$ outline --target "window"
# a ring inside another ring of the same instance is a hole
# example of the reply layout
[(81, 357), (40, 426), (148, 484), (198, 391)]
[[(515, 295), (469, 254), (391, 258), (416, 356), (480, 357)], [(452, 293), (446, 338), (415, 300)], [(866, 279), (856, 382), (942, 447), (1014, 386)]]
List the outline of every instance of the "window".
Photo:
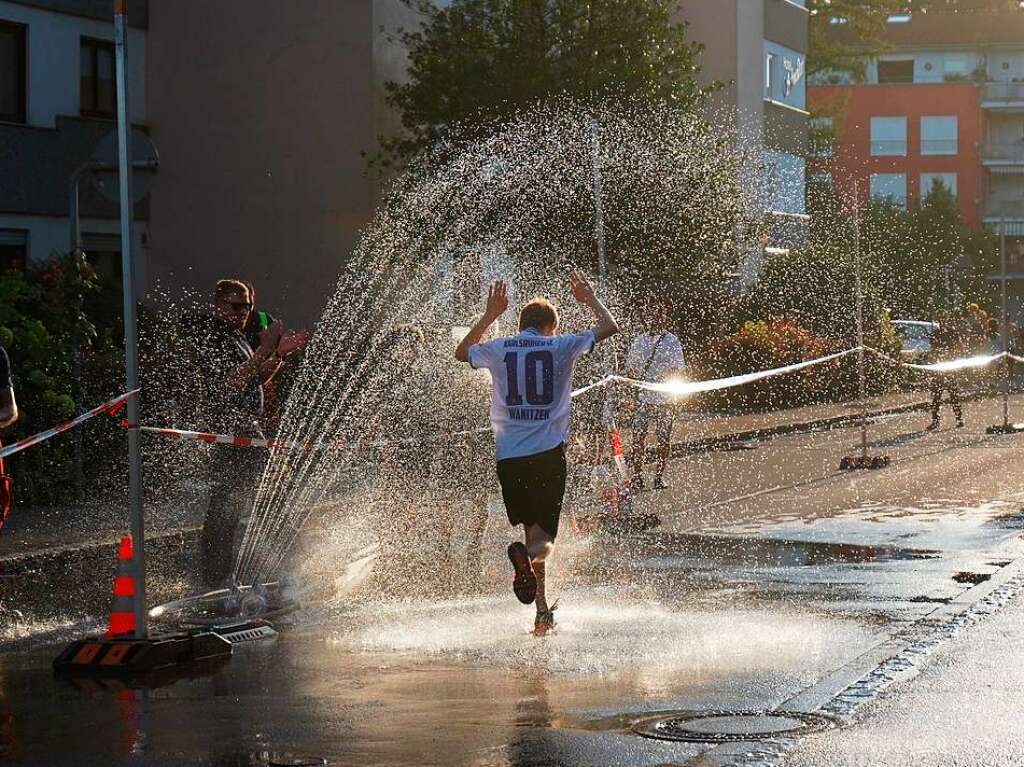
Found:
[(822, 157), (829, 157), (834, 154), (835, 132), (832, 117), (815, 117), (810, 120), (809, 141), (811, 156)]
[(765, 63), (765, 96), (772, 99), (774, 96), (776, 77), (775, 71), (777, 66), (777, 56), (773, 53), (767, 53)]
[(920, 177), (920, 185), (919, 196), (922, 202), (931, 192), (936, 182), (941, 184), (956, 197), (957, 195), (957, 173), (922, 173)]
[(920, 122), (921, 138), (920, 154), (925, 155), (956, 155), (958, 151), (958, 117), (954, 116), (928, 116), (922, 117)]
[(913, 83), (914, 79), (914, 63), (913, 59), (905, 59), (907, 60), (879, 61), (877, 65), (878, 71), (878, 83), (882, 84), (903, 83)]
[(81, 37), (80, 50), (80, 114), (87, 116), (113, 118), (116, 113), (116, 91), (115, 80), (114, 47), (111, 42)]
[(24, 123), (26, 119), (26, 26), (0, 21), (0, 121)]
[(907, 117), (872, 117), (870, 121), (871, 149), (871, 156), (902, 156), (907, 154)]
[(906, 185), (906, 173), (880, 173), (870, 175), (870, 197), (877, 200), (889, 200), (901, 208), (905, 208), (907, 200)]
[(944, 76), (948, 79), (956, 79), (965, 78), (968, 72), (968, 65), (967, 56), (963, 54), (946, 54), (944, 61)]
[(15, 268), (19, 269), (24, 267), (27, 260), (28, 231), (17, 229), (0, 229), (0, 272)]

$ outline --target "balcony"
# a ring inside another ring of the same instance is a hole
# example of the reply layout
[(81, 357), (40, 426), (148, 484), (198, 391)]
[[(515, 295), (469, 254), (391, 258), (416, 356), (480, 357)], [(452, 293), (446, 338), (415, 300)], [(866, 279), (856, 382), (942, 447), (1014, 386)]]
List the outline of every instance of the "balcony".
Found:
[(1024, 198), (1017, 199), (995, 200), (989, 200), (985, 203), (984, 210), (984, 219), (988, 222), (1003, 220), (1024, 221)]
[(982, 95), (982, 107), (988, 109), (1024, 109), (1024, 82), (989, 82), (984, 85)]
[(1024, 140), (1011, 143), (987, 143), (982, 146), (981, 154), (983, 165), (1024, 165)]

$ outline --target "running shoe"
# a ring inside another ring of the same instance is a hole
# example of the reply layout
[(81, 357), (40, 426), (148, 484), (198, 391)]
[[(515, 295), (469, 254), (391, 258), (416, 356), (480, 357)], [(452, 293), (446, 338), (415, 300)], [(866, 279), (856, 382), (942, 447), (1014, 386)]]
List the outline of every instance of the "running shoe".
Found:
[(513, 583), (513, 590), (517, 598), (524, 604), (530, 604), (535, 601), (537, 589), (537, 581), (528, 552), (524, 543), (516, 541), (508, 546), (508, 556), (514, 568), (515, 572)]
[(643, 478), (641, 474), (637, 474), (631, 478), (629, 483), (630, 487), (634, 492), (638, 492), (643, 491), (645, 487)]
[(653, 490), (664, 490), (669, 488), (660, 476), (654, 479), (652, 487)]
[(957, 423), (957, 428), (964, 428), (965, 426), (963, 420), (958, 420)]
[(937, 420), (933, 420), (926, 428), (926, 430), (931, 431), (937, 430), (941, 423)]
[(558, 606), (556, 601), (547, 611), (538, 611), (535, 621), (533, 635), (537, 637), (543, 637), (552, 632), (557, 625), (554, 618), (554, 612)]

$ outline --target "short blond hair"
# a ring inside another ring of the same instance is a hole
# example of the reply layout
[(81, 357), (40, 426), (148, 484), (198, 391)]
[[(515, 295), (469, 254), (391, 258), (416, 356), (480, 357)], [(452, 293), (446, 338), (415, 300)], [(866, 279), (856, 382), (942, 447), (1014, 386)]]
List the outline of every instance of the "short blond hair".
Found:
[(557, 310), (553, 303), (546, 298), (536, 297), (521, 308), (519, 319), (519, 330), (521, 331), (531, 327), (539, 329), (549, 326), (557, 327), (559, 323), (559, 318)]

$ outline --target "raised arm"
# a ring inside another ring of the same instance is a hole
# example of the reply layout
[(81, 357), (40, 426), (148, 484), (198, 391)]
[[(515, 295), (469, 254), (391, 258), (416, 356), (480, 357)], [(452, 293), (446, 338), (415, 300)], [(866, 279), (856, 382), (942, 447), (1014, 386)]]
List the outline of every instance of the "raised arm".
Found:
[(597, 321), (593, 331), (598, 342), (606, 339), (619, 332), (619, 327), (616, 321), (609, 311), (596, 296), (593, 288), (587, 280), (576, 272), (571, 272), (570, 277), (570, 286), (574, 297), (592, 311)]
[(455, 358), (461, 362), (469, 362), (469, 349), (483, 338), (491, 324), (500, 317), (508, 307), (507, 286), (504, 281), (498, 280), (493, 283), (489, 291), (485, 311), (483, 315), (473, 326), (459, 344), (455, 351)]

